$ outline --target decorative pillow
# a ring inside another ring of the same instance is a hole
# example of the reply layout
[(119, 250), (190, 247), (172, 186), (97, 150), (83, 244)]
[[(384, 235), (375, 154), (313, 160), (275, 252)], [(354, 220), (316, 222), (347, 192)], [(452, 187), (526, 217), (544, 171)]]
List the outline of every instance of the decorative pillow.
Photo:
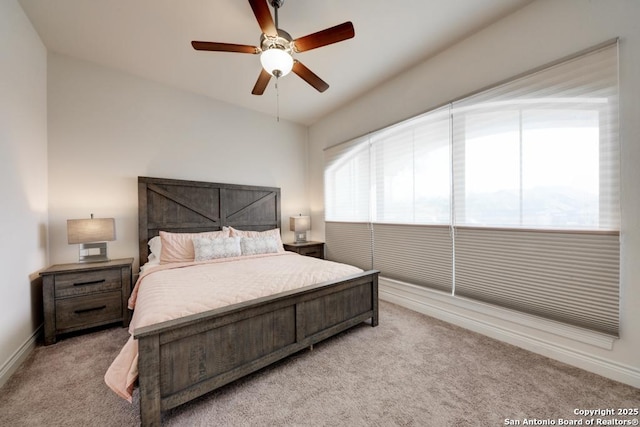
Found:
[(240, 238), (240, 244), (242, 255), (251, 255), (273, 253), (278, 253), (278, 242), (275, 237), (271, 236), (262, 236), (260, 237), (244, 237)]
[(262, 237), (272, 237), (275, 239), (277, 246), (277, 252), (285, 252), (281, 238), (280, 229), (274, 229), (263, 231), (255, 231), (239, 230), (229, 226), (230, 235), (233, 237), (247, 237), (251, 238)]
[(204, 237), (197, 237), (193, 239), (193, 243), (195, 254), (194, 261), (204, 261), (214, 259), (240, 256), (241, 252), (240, 237), (233, 237), (217, 238), (213, 239)]
[(162, 231), (160, 233), (162, 248), (160, 256), (160, 264), (180, 262), (192, 262), (195, 258), (194, 246), (192, 240), (197, 237), (204, 237), (212, 239), (217, 238), (229, 237), (229, 231), (219, 231), (196, 233), (173, 233)]

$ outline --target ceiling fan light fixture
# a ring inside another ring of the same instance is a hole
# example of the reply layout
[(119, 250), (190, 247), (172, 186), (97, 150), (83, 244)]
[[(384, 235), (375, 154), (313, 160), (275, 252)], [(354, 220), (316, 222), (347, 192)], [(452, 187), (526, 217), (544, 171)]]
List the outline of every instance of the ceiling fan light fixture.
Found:
[[(260, 40), (259, 44), (255, 46), (239, 44), (199, 41), (192, 41), (191, 45), (196, 51), (231, 52), (250, 54), (259, 54), (262, 68), (252, 91), (252, 95), (262, 95), (272, 76), (277, 78), (288, 75), (291, 71), (319, 92), (323, 92), (330, 88), (328, 84), (299, 61), (293, 59), (292, 54), (304, 52), (346, 40), (354, 37), (355, 33), (353, 25), (350, 21), (301, 37), (293, 39), (289, 33), (279, 27), (278, 10), (284, 4), (284, 0), (248, 0), (250, 6), (261, 30)], [(273, 17), (269, 7), (274, 7)]]
[(294, 61), (291, 55), (283, 49), (276, 47), (272, 47), (262, 52), (260, 58), (261, 63), (264, 69), (270, 74), (278, 78), (287, 75), (292, 70)]

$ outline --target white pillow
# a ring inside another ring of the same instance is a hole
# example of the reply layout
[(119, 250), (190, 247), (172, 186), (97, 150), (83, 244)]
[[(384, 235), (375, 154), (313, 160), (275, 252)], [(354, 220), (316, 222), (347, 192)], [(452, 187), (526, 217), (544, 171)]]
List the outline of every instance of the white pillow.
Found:
[(214, 239), (202, 237), (192, 238), (195, 255), (194, 261), (203, 261), (222, 258), (236, 257), (241, 255), (240, 238), (236, 237), (216, 238)]
[(245, 237), (249, 238), (264, 237), (273, 237), (276, 242), (278, 247), (277, 252), (285, 252), (281, 238), (280, 229), (272, 229), (264, 231), (255, 231), (239, 230), (229, 226), (230, 235), (234, 237)]
[(276, 253), (279, 251), (279, 247), (277, 239), (273, 236), (261, 236), (259, 237), (241, 237), (240, 243), (242, 255), (251, 255), (272, 253)]
[(229, 237), (228, 231), (216, 231), (193, 233), (178, 233), (162, 231), (159, 232), (162, 243), (162, 248), (160, 260), (161, 264), (180, 262), (193, 262), (195, 258), (193, 242), (193, 238), (207, 238), (212, 239)]
[(140, 268), (140, 272), (143, 273), (149, 268), (151, 267), (158, 266), (160, 265), (160, 261), (158, 257), (152, 253), (153, 254), (150, 254), (148, 258), (148, 262), (141, 266)]
[(155, 255), (155, 256), (159, 261), (161, 252), (162, 244), (160, 236), (156, 236), (149, 240), (148, 245), (150, 249), (151, 254), (148, 259), (151, 259), (151, 255)]

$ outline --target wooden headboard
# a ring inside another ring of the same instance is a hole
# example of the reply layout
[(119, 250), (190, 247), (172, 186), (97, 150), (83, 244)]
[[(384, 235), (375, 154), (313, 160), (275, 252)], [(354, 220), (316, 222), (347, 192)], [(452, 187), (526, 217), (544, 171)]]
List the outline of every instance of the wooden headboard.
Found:
[(281, 223), (280, 201), (280, 188), (203, 182), (144, 177), (138, 177), (139, 259), (141, 266), (147, 261), (149, 253), (148, 240), (158, 235), (159, 231), (180, 232), (197, 232), (221, 230), (223, 226), (230, 226), (237, 229), (252, 230), (263, 230), (279, 228)]

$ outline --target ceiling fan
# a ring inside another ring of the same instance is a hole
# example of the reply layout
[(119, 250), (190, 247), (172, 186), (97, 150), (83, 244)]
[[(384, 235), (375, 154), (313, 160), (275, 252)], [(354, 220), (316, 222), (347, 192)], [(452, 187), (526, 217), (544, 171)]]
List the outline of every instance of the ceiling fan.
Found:
[[(353, 24), (348, 22), (305, 36), (293, 40), (290, 34), (278, 27), (278, 10), (283, 4), (285, 0), (248, 0), (262, 32), (259, 46), (255, 46), (213, 42), (197, 41), (192, 41), (193, 48), (197, 50), (257, 54), (261, 54), (260, 60), (263, 67), (252, 91), (253, 95), (262, 95), (266, 88), (272, 76), (278, 78), (284, 76), (292, 71), (321, 93), (330, 86), (299, 61), (292, 57), (292, 53), (298, 53), (303, 52), (352, 38), (355, 34)], [(275, 23), (272, 17), (267, 2), (273, 7), (275, 12)]]

